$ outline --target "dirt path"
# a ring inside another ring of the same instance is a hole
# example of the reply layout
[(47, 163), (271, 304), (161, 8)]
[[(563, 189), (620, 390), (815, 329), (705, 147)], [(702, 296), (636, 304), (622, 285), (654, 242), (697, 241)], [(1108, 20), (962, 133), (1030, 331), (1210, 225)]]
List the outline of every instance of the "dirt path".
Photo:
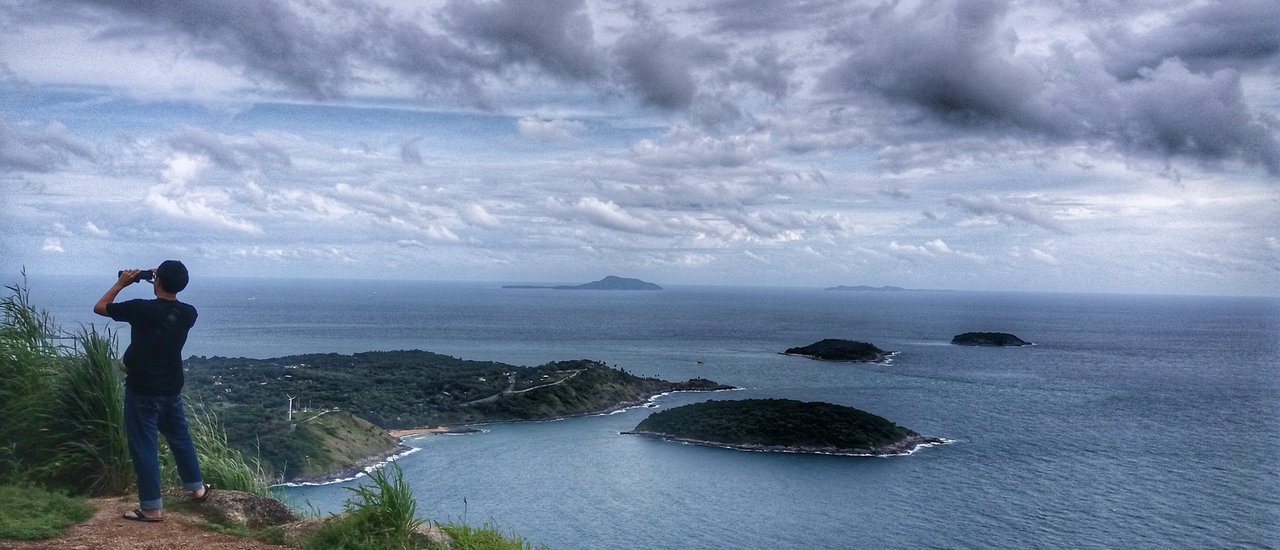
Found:
[(280, 550), (280, 546), (269, 545), (256, 540), (213, 532), (199, 526), (206, 521), (195, 513), (172, 508), (166, 511), (165, 521), (157, 523), (145, 523), (122, 519), (122, 513), (136, 506), (136, 496), (98, 498), (88, 500), (96, 509), (94, 516), (87, 521), (71, 527), (54, 539), (27, 542), (0, 540), (0, 549), (83, 549), (126, 550), (139, 549), (154, 550), (235, 549), (252, 550), (267, 549)]

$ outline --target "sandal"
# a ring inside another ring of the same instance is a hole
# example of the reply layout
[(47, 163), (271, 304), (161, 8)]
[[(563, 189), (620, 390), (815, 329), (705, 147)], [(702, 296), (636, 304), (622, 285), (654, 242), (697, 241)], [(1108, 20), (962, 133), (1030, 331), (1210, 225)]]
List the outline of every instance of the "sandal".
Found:
[(203, 487), (204, 491), (203, 495), (198, 497), (194, 496), (194, 491), (193, 494), (192, 501), (197, 503), (206, 501), (209, 497), (213, 490), (213, 486), (210, 484), (204, 484)]
[(122, 515), (123, 519), (142, 522), (163, 522), (163, 516), (157, 517), (150, 517), (146, 516), (143, 510), (137, 507), (136, 509), (126, 512)]

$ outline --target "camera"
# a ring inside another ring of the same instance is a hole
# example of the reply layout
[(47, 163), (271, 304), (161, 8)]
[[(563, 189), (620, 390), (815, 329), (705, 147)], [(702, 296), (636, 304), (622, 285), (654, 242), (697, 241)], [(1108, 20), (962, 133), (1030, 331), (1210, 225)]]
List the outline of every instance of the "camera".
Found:
[[(154, 271), (148, 269), (146, 270), (140, 270), (132, 282), (133, 283), (137, 283), (143, 280), (149, 281), (153, 280), (155, 275)], [(124, 271), (118, 271), (117, 277), (122, 276)]]

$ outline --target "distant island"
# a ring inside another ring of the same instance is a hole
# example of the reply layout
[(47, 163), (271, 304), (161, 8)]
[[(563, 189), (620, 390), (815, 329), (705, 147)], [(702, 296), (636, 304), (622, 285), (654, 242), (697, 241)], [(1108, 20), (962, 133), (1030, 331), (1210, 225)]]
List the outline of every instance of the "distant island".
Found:
[(991, 347), (1024, 346), (1031, 345), (1031, 343), (1023, 340), (1016, 336), (1008, 333), (996, 332), (967, 332), (953, 337), (951, 344), (965, 346), (986, 346)]
[(614, 276), (608, 276), (600, 280), (579, 285), (546, 286), (530, 285), (506, 285), (501, 288), (509, 289), (543, 289), (566, 290), (664, 290), (659, 285), (634, 278), (626, 278)]
[(904, 288), (895, 286), (885, 286), (875, 287), (864, 285), (850, 286), (841, 285), (827, 288), (824, 290), (837, 291), (863, 291), (886, 292), (899, 292), (909, 290)]
[(453, 427), (503, 421), (542, 420), (602, 413), (642, 404), (658, 394), (676, 391), (714, 391), (734, 388), (701, 378), (675, 382), (639, 376), (587, 359), (546, 363), (538, 367), (522, 367), (497, 362), (471, 361), (419, 350), (339, 354), (307, 354), (268, 359), (192, 357), (185, 361), (188, 396), (217, 412), (231, 446), (250, 456), (259, 457), (270, 474), (288, 482), (336, 477), (405, 450), (385, 432), (395, 429)]
[(639, 423), (634, 430), (624, 433), (654, 436), (674, 441), (752, 451), (809, 453), (860, 456), (881, 456), (907, 454), (922, 446), (941, 444), (944, 440), (924, 436), (871, 413), (850, 407), (821, 402), (804, 402), (786, 399), (748, 399), (744, 400), (714, 400), (687, 405), (655, 413)]
[(862, 362), (880, 362), (891, 356), (893, 352), (883, 350), (870, 343), (839, 339), (825, 339), (807, 346), (789, 348), (783, 353), (787, 355), (798, 355), (820, 360)]

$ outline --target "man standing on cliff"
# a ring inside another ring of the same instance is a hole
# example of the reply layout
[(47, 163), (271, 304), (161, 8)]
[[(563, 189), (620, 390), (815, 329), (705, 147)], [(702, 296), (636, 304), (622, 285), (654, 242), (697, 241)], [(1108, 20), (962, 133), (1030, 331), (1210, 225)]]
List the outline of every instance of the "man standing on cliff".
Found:
[[(136, 476), (139, 495), (139, 507), (123, 514), (124, 519), (149, 522), (163, 521), (163, 512), (158, 455), (158, 434), (163, 434), (173, 454), (184, 489), (198, 502), (207, 499), (213, 487), (203, 483), (196, 451), (186, 423), (181, 392), (184, 384), (181, 354), (189, 331), (196, 321), (197, 313), (195, 307), (177, 300), (177, 294), (188, 286), (189, 276), (186, 267), (179, 261), (167, 260), (154, 270), (123, 270), (115, 283), (94, 306), (95, 313), (130, 325), (131, 341), (122, 358), (125, 371), (124, 420), (129, 452)], [(136, 299), (114, 303), (122, 289), (140, 280), (152, 280), (155, 299)]]

